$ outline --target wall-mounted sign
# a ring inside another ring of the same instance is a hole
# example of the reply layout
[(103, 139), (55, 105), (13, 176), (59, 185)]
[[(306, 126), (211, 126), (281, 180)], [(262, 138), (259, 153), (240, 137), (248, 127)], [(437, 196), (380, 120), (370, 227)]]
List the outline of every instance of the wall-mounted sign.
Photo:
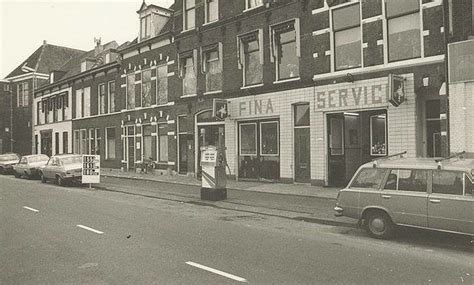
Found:
[(223, 120), (228, 117), (228, 104), (227, 100), (223, 99), (214, 99), (213, 102), (213, 117), (214, 117), (218, 119)]
[(100, 156), (98, 155), (83, 155), (82, 158), (82, 183), (85, 184), (96, 183), (100, 183)]
[(251, 100), (239, 102), (238, 106), (239, 116), (265, 115), (273, 114), (274, 112), (272, 100), (270, 98), (266, 99), (261, 99)]
[(315, 92), (315, 109), (318, 110), (324, 109), (328, 110), (332, 110), (354, 108), (367, 107), (379, 104), (383, 104), (387, 102), (387, 85), (378, 83), (376, 84), (368, 84), (364, 86), (345, 87), (326, 89)]
[(397, 107), (405, 101), (406, 99), (405, 81), (404, 77), (398, 75), (390, 74), (388, 78), (389, 80), (389, 101), (393, 106)]

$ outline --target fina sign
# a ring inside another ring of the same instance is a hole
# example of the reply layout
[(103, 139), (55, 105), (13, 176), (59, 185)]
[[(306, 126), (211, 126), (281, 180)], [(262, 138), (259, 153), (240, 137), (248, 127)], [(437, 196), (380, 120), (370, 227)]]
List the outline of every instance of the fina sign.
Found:
[(100, 155), (83, 155), (82, 158), (82, 184), (100, 183)]
[(223, 99), (214, 99), (213, 102), (213, 117), (214, 117), (218, 119), (223, 120), (228, 117), (228, 104), (227, 100)]
[(389, 78), (389, 101), (393, 106), (397, 107), (403, 103), (406, 99), (405, 81), (404, 77), (398, 75), (390, 74), (388, 78)]

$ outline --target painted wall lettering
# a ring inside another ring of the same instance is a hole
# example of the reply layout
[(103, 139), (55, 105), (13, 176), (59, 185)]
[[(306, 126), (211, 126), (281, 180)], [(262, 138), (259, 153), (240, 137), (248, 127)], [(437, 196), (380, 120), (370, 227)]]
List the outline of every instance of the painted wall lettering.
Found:
[(272, 114), (274, 112), (272, 100), (270, 98), (268, 99), (263, 99), (255, 100), (243, 101), (239, 103), (239, 116), (261, 115)]
[(317, 91), (315, 94), (315, 109), (333, 109), (351, 107), (356, 107), (366, 105), (381, 104), (387, 102), (387, 84), (375, 84), (377, 85), (359, 87), (336, 89), (324, 91)]

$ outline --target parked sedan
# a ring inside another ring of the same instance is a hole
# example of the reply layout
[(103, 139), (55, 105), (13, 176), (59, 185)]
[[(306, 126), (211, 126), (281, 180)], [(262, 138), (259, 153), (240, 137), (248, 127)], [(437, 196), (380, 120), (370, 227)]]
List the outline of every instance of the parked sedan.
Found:
[(80, 182), (82, 178), (82, 155), (66, 154), (52, 156), (44, 167), (42, 167), (40, 171), (41, 180), (44, 184), (49, 180), (55, 181), (59, 186), (63, 185), (67, 182), (78, 181)]
[(48, 155), (42, 154), (32, 155), (24, 156), (21, 158), (19, 163), (13, 166), (14, 172), (15, 177), (20, 178), (22, 175), (28, 179), (35, 177), (39, 177), (39, 171), (41, 167), (45, 166), (49, 159)]
[(18, 163), (20, 159), (20, 157), (18, 154), (12, 153), (8, 153), (0, 155), (0, 174), (6, 174), (13, 173), (13, 165), (14, 165)]

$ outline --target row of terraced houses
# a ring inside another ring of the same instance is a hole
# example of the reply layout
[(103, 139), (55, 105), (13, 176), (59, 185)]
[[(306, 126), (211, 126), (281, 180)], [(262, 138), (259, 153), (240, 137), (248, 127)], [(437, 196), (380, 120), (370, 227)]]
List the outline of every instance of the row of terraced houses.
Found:
[[(44, 44), (1, 82), (0, 148), (4, 152), (59, 154), (63, 153), (100, 154), (102, 167), (134, 171), (141, 168), (144, 161), (151, 161), (158, 171), (199, 176), (200, 147), (217, 144), (223, 133), (230, 176), (241, 179), (310, 183), (316, 185), (336, 185), (346, 182), (361, 164), (376, 158), (406, 151), (409, 157), (440, 157), (460, 150), (474, 154), (474, 54), (473, 2), (466, 0), (298, 0), (177, 0), (168, 8), (143, 2), (137, 12), (137, 37), (123, 44), (96, 41), (95, 49), (84, 51)], [(213, 114), (213, 99), (226, 102), (225, 115), (218, 118)]]

